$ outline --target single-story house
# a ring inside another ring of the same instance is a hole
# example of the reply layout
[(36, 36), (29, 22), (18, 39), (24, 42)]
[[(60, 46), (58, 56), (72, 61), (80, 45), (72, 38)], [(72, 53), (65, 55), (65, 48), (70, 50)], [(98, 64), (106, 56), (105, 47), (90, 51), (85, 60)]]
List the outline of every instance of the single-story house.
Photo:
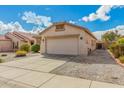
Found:
[(12, 51), (12, 43), (11, 39), (10, 39), (5, 36), (0, 35), (0, 52), (7, 51)]
[(26, 43), (30, 45), (37, 43), (35, 38), (33, 38), (33, 34), (23, 32), (15, 31), (13, 32), (9, 32), (4, 35), (1, 35), (0, 38), (0, 52), (5, 52), (18, 50), (19, 49), (21, 45)]
[(60, 23), (55, 23), (40, 33), (41, 39), (41, 53), (52, 54), (56, 54), (73, 55), (87, 55), (91, 52), (96, 49), (96, 42), (97, 40), (95, 36), (86, 28), (79, 26), (69, 23), (65, 22), (58, 22)]

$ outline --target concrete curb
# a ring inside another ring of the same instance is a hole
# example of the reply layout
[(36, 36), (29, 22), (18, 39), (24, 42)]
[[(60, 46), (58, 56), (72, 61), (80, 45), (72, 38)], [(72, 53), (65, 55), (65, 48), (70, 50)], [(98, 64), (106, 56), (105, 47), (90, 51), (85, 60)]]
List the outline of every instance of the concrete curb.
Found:
[(111, 56), (116, 62), (118, 64), (122, 66), (123, 68), (124, 66), (124, 64), (120, 62), (120, 60), (114, 57), (114, 55), (108, 50), (107, 49), (108, 52)]

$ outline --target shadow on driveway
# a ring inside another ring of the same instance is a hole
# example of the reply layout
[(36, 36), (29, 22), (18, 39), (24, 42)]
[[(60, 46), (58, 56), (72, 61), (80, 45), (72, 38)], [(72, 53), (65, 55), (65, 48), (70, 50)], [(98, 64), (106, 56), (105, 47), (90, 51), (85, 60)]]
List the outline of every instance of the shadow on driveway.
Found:
[(88, 64), (116, 64), (115, 60), (113, 59), (107, 51), (108, 50), (97, 50), (93, 52), (88, 56), (78, 56), (70, 60), (71, 62), (75, 62), (85, 64), (83, 63)]
[(52, 59), (60, 60), (68, 62), (74, 62), (82, 64), (86, 63), (87, 64), (116, 64), (116, 63), (112, 57), (111, 57), (107, 51), (108, 50), (95, 50), (95, 51), (90, 54), (91, 55), (85, 56), (81, 55), (81, 56), (65, 55), (59, 55), (49, 54), (45, 54), (44, 53), (43, 58)]

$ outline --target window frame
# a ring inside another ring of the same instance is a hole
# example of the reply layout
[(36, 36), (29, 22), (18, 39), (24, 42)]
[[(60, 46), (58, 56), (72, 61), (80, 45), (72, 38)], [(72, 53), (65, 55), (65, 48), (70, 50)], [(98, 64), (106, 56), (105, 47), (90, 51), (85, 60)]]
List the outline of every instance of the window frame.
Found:
[[(65, 25), (63, 24), (59, 24), (54, 27), (56, 27), (55, 29), (56, 33), (58, 31), (64, 31), (65, 29)], [(58, 27), (58, 28), (57, 29), (57, 27)]]

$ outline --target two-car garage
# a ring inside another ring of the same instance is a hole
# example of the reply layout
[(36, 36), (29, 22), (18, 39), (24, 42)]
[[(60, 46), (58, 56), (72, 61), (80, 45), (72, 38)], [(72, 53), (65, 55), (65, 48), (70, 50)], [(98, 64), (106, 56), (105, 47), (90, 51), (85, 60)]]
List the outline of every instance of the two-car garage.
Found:
[(95, 50), (96, 46), (96, 39), (92, 33), (87, 29), (83, 27), (82, 27), (72, 24), (64, 22), (58, 22), (60, 23), (56, 23), (52, 25), (40, 33), (41, 37), (41, 50), (40, 50), (42, 54), (55, 54), (72, 55), (88, 55), (88, 49)]
[(67, 36), (62, 37), (64, 36), (61, 36), (57, 37), (53, 37), (47, 38), (46, 45), (46, 52), (49, 54), (57, 54), (72, 55), (78, 55), (79, 49), (79, 41), (78, 43), (79, 39), (78, 41), (78, 36), (69, 36), (65, 37)]

